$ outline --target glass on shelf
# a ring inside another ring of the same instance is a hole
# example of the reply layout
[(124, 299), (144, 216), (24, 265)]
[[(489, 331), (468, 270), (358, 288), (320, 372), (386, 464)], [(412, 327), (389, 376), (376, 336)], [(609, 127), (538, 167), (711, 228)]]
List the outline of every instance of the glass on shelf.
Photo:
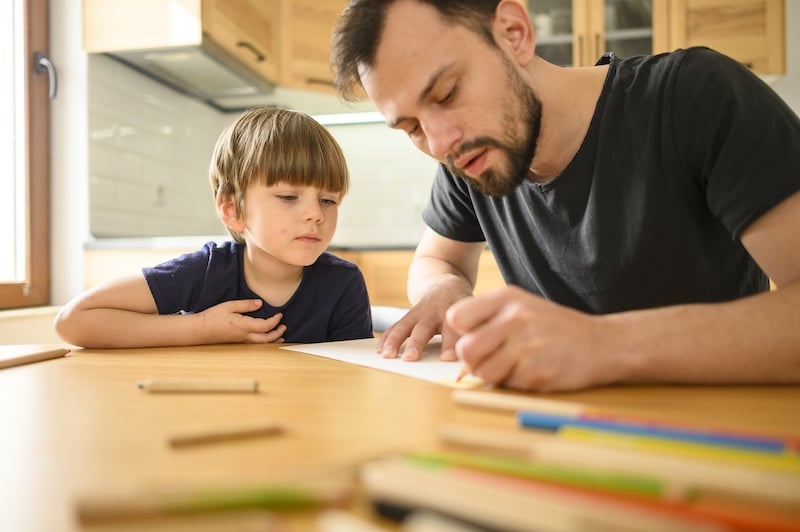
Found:
[(653, 49), (652, 14), (652, 0), (606, 0), (604, 6), (604, 17), (605, 51), (613, 51), (618, 57), (628, 57), (651, 54)]

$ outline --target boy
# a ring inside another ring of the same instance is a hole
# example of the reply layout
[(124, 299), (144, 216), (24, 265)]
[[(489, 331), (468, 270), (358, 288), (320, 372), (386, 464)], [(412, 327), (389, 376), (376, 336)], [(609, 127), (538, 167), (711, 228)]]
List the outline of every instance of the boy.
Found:
[(222, 343), (318, 342), (373, 337), (368, 295), (362, 274), (355, 265), (325, 252), (336, 228), (339, 205), (350, 183), (344, 155), (333, 137), (319, 124), (303, 113), (275, 108), (257, 108), (244, 113), (221, 134), (213, 153), (209, 175), (218, 215), (235, 241), (218, 245), (211, 241), (198, 250), (130, 276), (105, 283), (78, 296), (61, 310), (55, 320), (56, 331), (66, 342), (84, 347), (103, 348), (190, 345)]

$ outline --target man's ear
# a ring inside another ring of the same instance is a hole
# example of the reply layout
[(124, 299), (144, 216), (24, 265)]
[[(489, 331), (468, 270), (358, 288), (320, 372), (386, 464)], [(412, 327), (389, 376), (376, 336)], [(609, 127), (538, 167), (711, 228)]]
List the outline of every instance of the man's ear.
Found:
[(220, 219), (226, 227), (236, 232), (242, 232), (245, 228), (245, 222), (243, 216), (240, 216), (237, 212), (234, 196), (230, 195), (226, 197), (217, 197), (216, 202), (217, 212)]
[(500, 45), (512, 54), (520, 65), (525, 66), (533, 59), (535, 50), (535, 34), (526, 9), (518, 0), (501, 0), (496, 7), (493, 23), (493, 30), (495, 39)]

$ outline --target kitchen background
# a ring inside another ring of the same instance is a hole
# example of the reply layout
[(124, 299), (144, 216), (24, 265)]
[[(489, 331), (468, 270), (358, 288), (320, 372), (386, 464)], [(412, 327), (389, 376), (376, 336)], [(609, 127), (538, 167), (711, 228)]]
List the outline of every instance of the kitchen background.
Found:
[[(85, 249), (135, 246), (192, 247), (208, 238), (224, 238), (224, 229), (215, 217), (206, 178), (207, 166), (215, 138), (235, 114), (222, 112), (176, 92), (104, 55), (87, 55), (83, 49), (81, 1), (51, 2), (51, 55), (59, 70), (59, 95), (52, 103), (52, 205), (51, 210), (52, 304), (61, 305), (85, 287)], [(418, 216), (426, 201), (434, 164), (413, 148), (404, 135), (379, 123), (328, 126), (346, 152), (354, 186), (343, 204), (335, 244), (344, 247), (412, 247), (423, 227)], [(786, 2), (786, 75), (764, 77), (795, 111), (800, 113), (800, 2)], [(299, 92), (290, 99), (278, 101), (314, 114), (351, 110), (332, 97), (325, 99), (310, 95), (307, 103)], [(538, 20), (539, 29), (553, 31), (554, 20)], [(368, 103), (355, 110), (370, 110)]]

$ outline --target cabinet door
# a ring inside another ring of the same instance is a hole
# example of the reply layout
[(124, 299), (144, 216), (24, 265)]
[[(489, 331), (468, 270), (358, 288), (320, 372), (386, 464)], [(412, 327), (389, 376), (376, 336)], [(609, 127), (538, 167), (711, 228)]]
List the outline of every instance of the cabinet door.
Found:
[(667, 22), (665, 18), (667, 11), (667, 0), (593, 0), (589, 7), (590, 40), (588, 45), (593, 46), (591, 58), (595, 59), (607, 52), (614, 52), (617, 56), (625, 58), (667, 51)]
[(536, 53), (549, 62), (563, 66), (572, 66), (583, 63), (582, 52), (586, 21), (586, 10), (583, 0), (528, 0), (529, 15), (536, 35)]
[(208, 37), (216, 44), (267, 79), (276, 81), (278, 74), (278, 35), (277, 30), (279, 23), (278, 0), (202, 0), (202, 22), (204, 37)]
[(333, 28), (341, 12), (349, 4), (349, 0), (281, 0), (281, 15), (282, 19), (280, 43), (281, 49), (281, 84), (288, 86), (333, 93), (333, 75), (330, 63), (331, 36)]
[(739, 61), (758, 74), (785, 74), (785, 0), (671, 0), (670, 19), (670, 44), (672, 48), (682, 48), (698, 45), (704, 45), (728, 55)]
[(529, 12), (537, 37), (537, 54), (552, 63), (563, 66), (592, 66), (606, 52), (612, 51), (621, 57), (644, 55), (667, 50), (667, 0), (528, 0)]

